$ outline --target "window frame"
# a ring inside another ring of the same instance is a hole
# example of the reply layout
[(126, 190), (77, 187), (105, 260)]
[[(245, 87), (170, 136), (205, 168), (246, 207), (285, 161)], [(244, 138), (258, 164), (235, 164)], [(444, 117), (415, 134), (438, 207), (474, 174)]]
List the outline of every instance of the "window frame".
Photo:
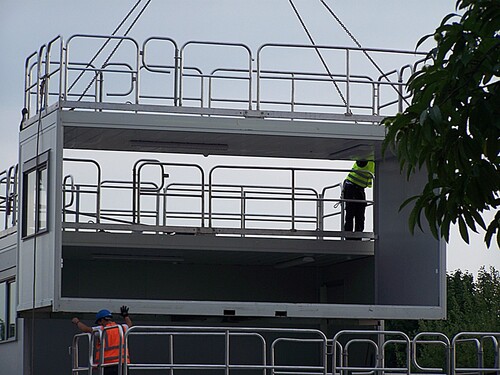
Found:
[[(48, 232), (49, 228), (48, 212), (49, 208), (49, 179), (50, 175), (49, 166), (49, 150), (36, 157), (29, 160), (23, 164), (22, 181), (23, 206), (22, 209), (22, 240), (27, 239)], [(34, 189), (34, 196), (30, 199), (31, 190)], [(42, 211), (42, 203), (46, 205)], [(34, 178), (34, 183), (29, 184)], [(41, 198), (44, 198), (42, 202)]]
[[(18, 329), (17, 328), (17, 322), (16, 301), (16, 288), (15, 290), (16, 281), (14, 277), (9, 279), (3, 280), (0, 281), (0, 287), (5, 287), (5, 293), (4, 300), (0, 302), (0, 308), (2, 308), (2, 303), (3, 301), (4, 317), (5, 315), (4, 327), (5, 331), (4, 332), (5, 336), (3, 339), (0, 335), (0, 344), (15, 341), (17, 338)], [(14, 331), (11, 335), (11, 323), (14, 327)], [(14, 316), (12, 316), (12, 310), (13, 305), (14, 307)]]

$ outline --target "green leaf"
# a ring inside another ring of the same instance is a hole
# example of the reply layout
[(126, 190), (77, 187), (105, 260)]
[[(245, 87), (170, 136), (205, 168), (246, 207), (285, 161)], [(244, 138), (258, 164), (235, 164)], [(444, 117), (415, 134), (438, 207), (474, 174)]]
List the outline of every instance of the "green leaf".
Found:
[(425, 110), (421, 112), (419, 119), (419, 124), (423, 126), (424, 125), (428, 115), (428, 111), (426, 108)]
[[(460, 19), (451, 21), (455, 14), (447, 15), (435, 32), (437, 45), (426, 57), (433, 62), (414, 73), (408, 81), (407, 90), (412, 96), (410, 105), (400, 114), (385, 121), (387, 135), (383, 145), (384, 151), (391, 147), (398, 159), (401, 171), (409, 180), (413, 173), (425, 167), (427, 173), (427, 183), (417, 195), (406, 200), (401, 207), (414, 203), (408, 219), (409, 227), (421, 226), (420, 219), (425, 217), (434, 236), (438, 229), (442, 237), (449, 241), (449, 230), (451, 223), (457, 223), (461, 236), (468, 242), (469, 236), (468, 230), (476, 231), (477, 226), (487, 227), (480, 214), (483, 210), (500, 206), (500, 86), (498, 80), (500, 76), (500, 39), (497, 34), (500, 21), (500, 6), (498, 0), (457, 0), (457, 7), (463, 15)], [(495, 221), (486, 228), (485, 241), (491, 242), (493, 236), (499, 237), (499, 221)], [(418, 49), (432, 34), (428, 34), (417, 43)]]
[(439, 106), (435, 105), (429, 109), (429, 116), (434, 123), (439, 124), (442, 122), (442, 115)]
[(415, 49), (415, 50), (419, 50), (418, 49), (420, 46), (422, 44), (429, 38), (433, 36), (435, 34), (430, 34), (423, 36), (417, 43)]
[(465, 222), (463, 218), (461, 217), (459, 217), (458, 221), (460, 234), (463, 240), (468, 244), (469, 244), (469, 237), (467, 227)]

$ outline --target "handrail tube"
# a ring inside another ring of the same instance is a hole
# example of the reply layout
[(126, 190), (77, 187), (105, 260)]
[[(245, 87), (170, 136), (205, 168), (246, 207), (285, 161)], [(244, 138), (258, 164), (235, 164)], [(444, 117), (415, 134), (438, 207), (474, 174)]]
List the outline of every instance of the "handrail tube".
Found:
[[(131, 77), (130, 86), (128, 92), (124, 93), (106, 93), (106, 96), (114, 97), (125, 96), (129, 95), (133, 92), (134, 86), (134, 80), (133, 73), (132, 69), (133, 69), (131, 65), (126, 63), (108, 63), (103, 65), (99, 71), (102, 73), (131, 73)], [(105, 69), (109, 66), (123, 66), (129, 68), (129, 72), (123, 70)], [(100, 83), (100, 92), (103, 93), (104, 77), (101, 73), (102, 79)]]
[[(368, 370), (379, 371), (389, 371), (400, 372), (404, 371), (406, 374), (410, 375), (411, 371), (409, 361), (411, 357), (410, 353), (411, 349), (409, 337), (403, 332), (399, 331), (389, 331), (351, 330), (341, 330), (334, 336), (333, 341), (333, 346), (334, 354), (333, 352), (332, 374), (336, 374), (337, 370), (358, 371), (364, 371)], [(406, 348), (407, 368), (397, 368), (373, 367), (372, 368), (366, 367), (351, 367), (346, 365), (338, 366), (335, 361), (337, 347), (336, 343), (340, 342), (339, 338), (345, 335), (364, 335), (375, 336), (380, 337), (381, 336), (385, 337), (386, 335), (395, 336), (399, 336), (403, 338), (406, 344)]]
[(70, 192), (71, 194), (69, 203), (65, 203), (65, 199), (63, 199), (63, 209), (65, 209), (68, 207), (72, 206), (74, 202), (74, 190), (75, 188), (74, 179), (72, 175), (66, 175), (63, 179), (63, 197), (67, 190), (65, 187), (67, 184), (67, 180), (71, 181), (70, 182)]
[[(36, 51), (35, 51), (28, 56), (25, 61), (25, 69), (24, 96), (24, 108), (26, 108), (28, 112), (28, 117), (31, 111), (31, 95), (30, 90), (36, 83), (32, 85), (31, 82), (31, 67), (30, 63), (33, 58), (38, 56), (38, 52)], [(38, 64), (37, 60), (35, 60), (34, 64), (36, 65)]]
[(9, 167), (6, 176), (6, 212), (5, 229), (7, 229), (8, 216), (11, 215), (11, 226), (15, 226), (17, 223), (17, 211), (19, 192), (19, 164), (15, 164), (14, 166)]
[[(201, 184), (204, 185), (204, 174), (203, 170), (199, 165), (190, 163), (174, 163), (162, 162), (154, 160), (141, 159), (134, 164), (133, 170), (133, 174), (136, 179), (136, 190), (137, 198), (135, 207), (137, 210), (136, 214), (137, 224), (140, 219), (140, 196), (141, 194), (140, 175), (142, 168), (148, 165), (160, 165), (162, 172), (162, 179), (161, 184), (156, 191), (159, 192), (164, 188), (165, 179), (167, 175), (164, 168), (169, 166), (172, 167), (188, 167), (192, 168), (197, 169), (200, 173)], [(204, 217), (205, 206), (204, 203), (204, 194), (201, 194), (201, 208), (202, 216)], [(204, 219), (202, 222), (202, 228), (204, 225)]]
[(171, 43), (174, 47), (174, 78), (173, 97), (175, 106), (179, 105), (179, 94), (178, 90), (179, 80), (179, 49), (177, 43), (173, 39), (166, 37), (161, 37), (155, 36), (157, 37), (149, 37), (144, 41), (142, 46), (142, 50), (140, 54), (142, 58), (143, 65), (146, 69), (154, 72), (156, 70), (151, 70), (149, 65), (147, 64), (146, 59), (146, 47), (150, 41), (154, 40), (159, 41), (166, 41)]
[[(457, 368), (457, 354), (456, 352), (457, 344), (467, 342), (474, 342), (478, 351), (478, 357), (479, 355), (479, 351), (482, 350), (482, 343), (477, 337), (483, 338), (484, 337), (500, 337), (500, 333), (490, 332), (462, 332), (455, 335), (452, 340), (451, 347), (451, 371), (452, 375), (454, 375), (458, 373), (462, 373), (470, 371), (498, 371), (498, 368)], [(497, 346), (497, 352), (494, 354), (498, 357), (499, 354)], [(480, 361), (478, 364), (481, 365)]]
[(101, 185), (102, 173), (101, 168), (99, 163), (94, 160), (90, 159), (74, 158), (63, 158), (63, 162), (67, 162), (86, 163), (92, 164), (96, 167), (97, 171), (97, 176), (96, 195), (97, 193), (96, 202), (96, 220), (98, 224), (100, 221), (101, 195)]
[[(450, 368), (451, 350), (450, 341), (446, 335), (442, 333), (436, 332), (420, 332), (413, 338), (412, 343), (412, 362), (418, 370), (427, 372), (434, 371), (440, 371), (444, 373), (449, 374)], [(443, 345), (445, 349), (446, 360), (445, 363), (446, 367), (445, 369), (433, 368), (426, 368), (419, 365), (417, 358), (417, 344), (432, 344)], [(420, 338), (427, 336), (432, 336), (439, 337), (441, 340), (424, 340)]]
[(160, 161), (156, 159), (138, 159), (134, 164), (132, 170), (132, 183), (133, 189), (132, 198), (133, 220), (135, 224), (139, 223), (139, 217), (137, 216), (139, 211), (139, 204), (138, 202), (140, 194), (139, 191), (139, 177), (136, 170), (138, 166), (147, 161), (156, 162)]
[(317, 49), (336, 50), (352, 51), (371, 52), (392, 53), (418, 55), (426, 55), (426, 53), (415, 51), (406, 51), (390, 49), (366, 48), (333, 46), (317, 45), (312, 46), (304, 44), (287, 44), (271, 43), (267, 43), (260, 46), (257, 51), (257, 105), (256, 109), (260, 111), (260, 101), (261, 97), (260, 88), (260, 77), (261, 61), (262, 57), (261, 54), (264, 49), (269, 47), (282, 48), (312, 49), (311, 48)]
[(41, 116), (40, 112), (42, 111), (43, 107), (43, 101), (42, 97), (45, 90), (44, 85), (45, 87), (45, 80), (42, 74), (42, 56), (46, 50), (47, 46), (45, 44), (40, 47), (37, 58), (36, 77), (36, 113)]
[[(133, 71), (136, 75), (135, 103), (135, 104), (139, 104), (139, 90), (140, 84), (139, 80), (140, 68), (140, 48), (137, 42), (132, 38), (125, 36), (115, 36), (117, 35), (109, 36), (103, 35), (81, 34), (73, 34), (68, 40), (66, 44), (65, 58), (66, 64), (69, 64), (70, 58), (69, 60), (70, 46), (72, 41), (78, 39), (98, 39), (115, 40), (120, 42), (127, 41), (132, 43), (135, 48), (135, 57), (134, 61), (135, 65), (135, 69)], [(66, 98), (68, 94), (68, 82), (66, 81), (64, 86), (64, 90), (63, 97)], [(83, 68), (82, 71), (88, 71), (88, 68)], [(65, 72), (66, 77), (68, 72)]]
[(242, 48), (246, 50), (248, 54), (248, 59), (249, 89), (248, 93), (249, 103), (249, 110), (252, 110), (252, 61), (253, 61), (251, 49), (246, 45), (242, 43), (218, 42), (194, 41), (190, 41), (185, 43), (180, 49), (180, 59), (179, 86), (179, 105), (182, 106), (183, 93), (182, 88), (183, 90), (184, 55), (186, 47), (190, 45), (207, 45), (229, 47), (238, 47)]
[[(80, 333), (73, 336), (72, 344), (71, 348), (72, 364), (72, 373), (78, 373), (82, 371), (87, 371), (89, 375), (93, 374), (92, 373), (91, 359), (92, 345), (91, 335), (88, 333)], [(87, 366), (85, 367), (80, 366), (79, 353), (79, 345), (80, 339), (84, 339), (82, 338), (87, 338), (88, 342), (88, 351)]]
[[(45, 62), (45, 75), (46, 83), (45, 96), (44, 101), (48, 107), (49, 91), (49, 82), (51, 77), (59, 72), (60, 73), (59, 86), (59, 92), (61, 92), (62, 82), (62, 68), (64, 64), (63, 57), (64, 41), (62, 36), (58, 35), (48, 42), (47, 45), (46, 55)], [(53, 71), (50, 70), (51, 62), (51, 53), (53, 45), (58, 41), (60, 42), (59, 53), (59, 59), (58, 67)]]

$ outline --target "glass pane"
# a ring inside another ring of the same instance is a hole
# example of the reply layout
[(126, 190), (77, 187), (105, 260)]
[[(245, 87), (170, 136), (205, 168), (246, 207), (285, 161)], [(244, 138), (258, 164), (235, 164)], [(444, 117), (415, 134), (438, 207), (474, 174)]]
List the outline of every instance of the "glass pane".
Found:
[(26, 237), (35, 233), (35, 209), (36, 179), (36, 175), (35, 170), (26, 174), (25, 204), (25, 233)]
[(6, 323), (7, 325), (6, 318), (7, 307), (6, 304), (6, 290), (7, 284), (7, 282), (0, 283), (0, 341), (2, 341), (6, 339)]
[(15, 281), (8, 283), (9, 298), (8, 305), (9, 303), (9, 308), (8, 331), (8, 338), (12, 338), (16, 336), (16, 319), (17, 315), (16, 308), (17, 303), (16, 302), (16, 282)]
[(39, 186), (40, 190), (39, 199), (39, 224), (38, 231), (47, 229), (47, 198), (48, 176), (48, 171), (45, 165), (44, 168), (40, 170), (40, 177)]

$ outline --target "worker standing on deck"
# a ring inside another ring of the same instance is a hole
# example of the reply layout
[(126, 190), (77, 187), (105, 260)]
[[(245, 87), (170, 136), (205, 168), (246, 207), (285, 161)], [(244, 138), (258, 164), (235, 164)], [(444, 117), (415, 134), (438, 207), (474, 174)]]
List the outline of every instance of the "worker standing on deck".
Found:
[[(127, 363), (130, 363), (128, 351), (125, 354), (124, 347), (124, 339), (119, 330), (121, 326), (123, 335), (128, 328), (133, 325), (128, 313), (130, 309), (126, 306), (122, 306), (120, 310), (120, 315), (125, 319), (125, 324), (119, 325), (113, 321), (112, 313), (106, 309), (100, 310), (96, 315), (95, 323), (98, 326), (92, 327), (88, 326), (75, 317), (71, 320), (82, 332), (91, 333), (96, 330), (100, 330), (104, 341), (103, 358), (102, 363), (107, 364), (117, 363), (117, 364), (104, 367), (104, 375), (118, 375), (118, 365), (121, 349), (122, 363), (126, 358)], [(99, 364), (101, 348), (101, 343), (97, 341), (95, 352), (95, 362)]]
[[(375, 166), (373, 161), (359, 160), (354, 163), (351, 171), (347, 176), (343, 185), (343, 199), (347, 200), (345, 203), (345, 221), (344, 230), (348, 232), (352, 232), (354, 228), (354, 232), (363, 232), (365, 219), (365, 210), (367, 205), (366, 200), (365, 188), (371, 188), (374, 174)], [(360, 202), (353, 201), (355, 200)]]

